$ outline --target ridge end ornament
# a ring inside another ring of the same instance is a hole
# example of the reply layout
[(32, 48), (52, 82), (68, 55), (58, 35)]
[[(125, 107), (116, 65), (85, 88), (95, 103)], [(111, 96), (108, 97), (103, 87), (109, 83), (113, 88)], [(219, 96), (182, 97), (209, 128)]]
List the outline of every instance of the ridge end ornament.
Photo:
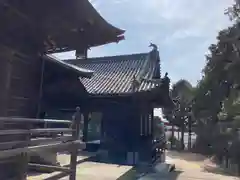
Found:
[(158, 50), (158, 48), (156, 44), (150, 43), (149, 47), (150, 47), (154, 48), (151, 50)]

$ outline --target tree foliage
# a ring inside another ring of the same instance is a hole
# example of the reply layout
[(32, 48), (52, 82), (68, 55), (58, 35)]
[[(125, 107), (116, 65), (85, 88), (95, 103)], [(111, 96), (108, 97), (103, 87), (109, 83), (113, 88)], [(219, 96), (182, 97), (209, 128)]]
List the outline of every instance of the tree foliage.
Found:
[[(195, 89), (195, 93), (194, 100), (192, 104), (192, 111), (197, 122), (198, 126), (201, 130), (196, 133), (202, 138), (201, 142), (205, 138), (206, 145), (211, 145), (215, 151), (227, 146), (227, 142), (231, 141), (232, 137), (236, 137), (216, 130), (217, 125), (221, 122), (228, 121), (231, 123), (233, 130), (232, 134), (234, 134), (236, 129), (240, 127), (240, 103), (240, 48), (240, 0), (236, 0), (234, 5), (227, 9), (226, 13), (230, 18), (233, 24), (229, 27), (219, 32), (217, 38), (217, 43), (209, 46), (209, 52), (206, 56), (206, 64), (202, 72), (203, 74), (202, 78)], [(224, 144), (220, 139), (225, 139)], [(234, 142), (237, 142), (235, 138)]]
[[(178, 126), (181, 130), (181, 146), (183, 149), (184, 145), (184, 133), (189, 120), (190, 110), (193, 98), (194, 97), (193, 92), (194, 89), (190, 83), (186, 80), (180, 80), (174, 84), (173, 85), (171, 91), (171, 96), (173, 100), (175, 103), (175, 108), (174, 110), (170, 112), (166, 110), (163, 110), (163, 113), (168, 120), (169, 120), (173, 127), (174, 126)], [(172, 129), (172, 136), (174, 135), (173, 128)]]
[[(197, 127), (195, 132), (198, 134), (197, 143), (200, 142), (200, 147), (205, 148), (220, 156), (227, 152), (232, 152), (233, 155), (239, 159), (240, 153), (234, 150), (234, 147), (239, 147), (240, 141), (238, 137), (237, 131), (240, 126), (240, 44), (240, 0), (236, 0), (232, 7), (228, 8), (225, 13), (227, 14), (232, 22), (231, 26), (225, 29), (221, 30), (216, 38), (217, 42), (209, 46), (208, 53), (206, 56), (206, 64), (202, 71), (202, 77), (196, 87), (192, 87), (190, 83), (186, 80), (180, 80), (172, 86), (171, 94), (176, 106), (173, 111), (163, 110), (163, 113), (172, 124), (180, 127), (183, 133), (190, 121), (190, 119), (196, 121)], [(223, 127), (224, 122), (228, 122), (227, 126), (230, 126), (231, 131), (224, 130)]]
[(212, 122), (218, 122), (219, 116), (223, 115), (232, 117), (238, 115), (240, 108), (239, 99), (240, 75), (239, 77), (240, 63), (240, 31), (239, 14), (240, 10), (239, 1), (237, 1), (232, 7), (228, 9), (228, 14), (234, 22), (232, 26), (221, 31), (219, 33), (217, 37), (217, 44), (212, 44), (209, 48), (209, 53), (206, 57), (206, 65), (203, 70), (203, 77), (200, 81), (197, 87), (195, 100), (194, 110), (196, 117), (210, 120)]

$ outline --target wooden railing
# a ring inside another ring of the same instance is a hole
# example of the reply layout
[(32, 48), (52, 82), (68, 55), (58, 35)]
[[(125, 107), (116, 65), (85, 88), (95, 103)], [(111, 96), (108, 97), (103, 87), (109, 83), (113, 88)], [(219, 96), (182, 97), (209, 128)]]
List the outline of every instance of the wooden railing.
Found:
[[(60, 171), (65, 173), (65, 175), (70, 177), (70, 180), (76, 180), (77, 153), (79, 148), (84, 148), (85, 144), (80, 141), (79, 138), (80, 117), (80, 110), (75, 113), (76, 117), (74, 126), (71, 127), (72, 121), (63, 120), (41, 119), (16, 118), (6, 117), (0, 117), (0, 163), (7, 163), (10, 159), (17, 162), (16, 171), (17, 169), (16, 177), (12, 179), (25, 180), (27, 177), (28, 166), (40, 168), (42, 167), (50, 169), (54, 171)], [(33, 164), (29, 163), (29, 158), (32, 153), (40, 152), (45, 151), (51, 150), (57, 151), (67, 150), (71, 153), (70, 167), (68, 168), (63, 167), (59, 166), (51, 166), (39, 164)], [(53, 124), (51, 123), (66, 124), (66, 128), (33, 128), (40, 123), (44, 123)]]

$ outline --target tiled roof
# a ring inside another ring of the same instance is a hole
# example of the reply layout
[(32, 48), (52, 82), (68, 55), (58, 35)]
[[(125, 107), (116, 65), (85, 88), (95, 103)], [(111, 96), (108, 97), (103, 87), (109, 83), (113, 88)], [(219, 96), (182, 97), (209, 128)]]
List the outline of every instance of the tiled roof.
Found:
[(87, 69), (94, 71), (93, 77), (91, 79), (81, 78), (81, 81), (85, 87), (88, 92), (92, 94), (116, 94), (133, 93), (133, 84), (134, 78), (139, 80), (135, 89), (135, 92), (146, 91), (156, 87), (157, 84), (151, 81), (152, 77), (160, 76), (159, 58), (158, 51), (155, 52), (135, 54), (129, 55), (125, 55), (106, 57), (90, 58), (86, 60), (67, 60), (67, 62), (78, 66), (79, 67)]

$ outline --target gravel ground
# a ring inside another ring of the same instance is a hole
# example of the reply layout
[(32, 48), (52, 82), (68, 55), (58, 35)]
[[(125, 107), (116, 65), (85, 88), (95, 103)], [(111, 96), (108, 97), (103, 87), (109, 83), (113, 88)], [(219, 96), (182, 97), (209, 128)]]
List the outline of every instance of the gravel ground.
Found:
[(177, 169), (173, 172), (167, 173), (150, 173), (138, 179), (141, 180), (240, 180), (240, 178), (221, 174), (217, 174), (211, 173), (204, 171), (204, 167), (207, 157), (201, 155), (190, 153), (182, 153), (171, 151), (170, 151), (166, 153), (166, 162), (168, 163), (175, 164), (176, 168)]

